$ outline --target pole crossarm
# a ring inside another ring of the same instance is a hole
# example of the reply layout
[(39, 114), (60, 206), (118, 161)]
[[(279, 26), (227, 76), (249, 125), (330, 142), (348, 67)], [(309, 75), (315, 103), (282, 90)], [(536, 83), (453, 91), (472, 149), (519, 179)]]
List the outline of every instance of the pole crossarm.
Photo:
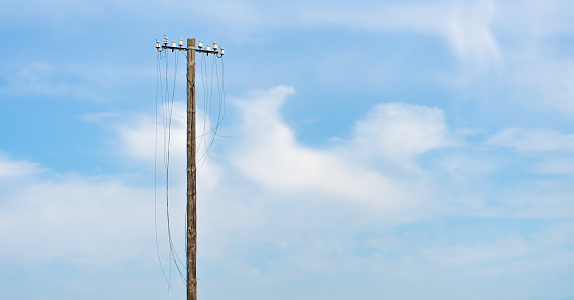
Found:
[(163, 45), (161, 45), (159, 41), (156, 41), (156, 48), (159, 53), (167, 49), (171, 49), (173, 53), (176, 50), (181, 51), (185, 51), (189, 52), (190, 50), (194, 52), (206, 53), (208, 55), (213, 54), (220, 58), (224, 55), (224, 48), (222, 47), (218, 48), (217, 43), (213, 43), (213, 50), (210, 50), (210, 46), (207, 44), (204, 50), (201, 40), (196, 48), (195, 43), (192, 45), (187, 44), (187, 47), (183, 47), (183, 41), (181, 38), (177, 44), (173, 40), (171, 46), (168, 46), (169, 41), (166, 36), (163, 41)]
[(190, 50), (194, 50), (197, 52), (212, 54), (219, 54), (219, 51), (208, 50), (196, 48), (177, 47), (167, 46), (161, 46), (161, 49), (163, 50), (157, 50), (161, 52), (162, 51), (165, 49), (177, 50), (184, 51)]

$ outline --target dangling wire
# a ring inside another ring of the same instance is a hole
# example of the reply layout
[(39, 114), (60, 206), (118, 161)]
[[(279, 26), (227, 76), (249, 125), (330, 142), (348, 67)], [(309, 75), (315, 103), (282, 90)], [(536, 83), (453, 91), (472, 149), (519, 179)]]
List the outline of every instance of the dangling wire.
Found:
[[(185, 284), (187, 276), (182, 272), (188, 267), (182, 261), (174, 244), (171, 225), (170, 204), (170, 164), (171, 132), (177, 76), (177, 69), (179, 61), (179, 51), (174, 55), (174, 67), (173, 84), (169, 83), (169, 51), (158, 52), (157, 60), (156, 105), (156, 124), (154, 156), (154, 221), (156, 240), (156, 249), (163, 276), (170, 290), (171, 286), (172, 267), (176, 269)], [(215, 138), (218, 134), (219, 127), (225, 117), (226, 109), (224, 79), (224, 65), (221, 57), (221, 73), (215, 55), (208, 64), (207, 55), (202, 54), (199, 66), (201, 79), (201, 88), (203, 111), (203, 132), (195, 137), (199, 140), (197, 149), (204, 149), (204, 153), (199, 157), (198, 162), (205, 163), (213, 147)], [(158, 113), (162, 114), (163, 132), (163, 158), (165, 177), (165, 190), (167, 233), (169, 248), (169, 274), (165, 271), (159, 248), (157, 224), (157, 186), (158, 182), (157, 165), (158, 137)], [(214, 84), (216, 85), (217, 95), (217, 103), (214, 103)], [(185, 230), (184, 239), (187, 245), (187, 230)], [(158, 103), (158, 95), (161, 95), (161, 104)], [(165, 69), (162, 69), (162, 62), (165, 63)], [(186, 209), (185, 214), (186, 222), (188, 217)]]
[(162, 100), (163, 98), (163, 86), (161, 78), (161, 65), (162, 53), (158, 51), (156, 61), (157, 65), (156, 72), (156, 90), (155, 103), (156, 107), (155, 126), (155, 136), (154, 159), (154, 224), (155, 234), (156, 248), (162, 274), (165, 280), (168, 285), (168, 290), (171, 288), (170, 283), (165, 273), (161, 259), (159, 248), (158, 236), (157, 223), (157, 149), (158, 127), (158, 95), (161, 87), (162, 91)]
[[(214, 55), (210, 66), (211, 72), (209, 74), (205, 60), (206, 55), (202, 55), (202, 59), (200, 65), (202, 81), (203, 95), (203, 112), (204, 110), (203, 130), (202, 134), (196, 137), (200, 139), (198, 145), (203, 145), (204, 151), (199, 157), (198, 160), (203, 165), (209, 156), (216, 137), (227, 137), (219, 134), (219, 128), (222, 123), (226, 113), (225, 91), (224, 82), (224, 69), (223, 60), (221, 57), (221, 79), (216, 57)], [(217, 103), (213, 103), (214, 93), (214, 84), (216, 85), (217, 93)], [(217, 107), (217, 113), (214, 112), (214, 107)]]
[[(220, 96), (221, 94), (220, 101), (220, 109), (219, 111), (223, 113), (219, 115), (221, 116), (220, 120), (218, 117), (218, 128), (221, 123), (222, 123), (226, 113), (226, 108), (225, 89), (225, 85), (224, 66), (224, 62), (223, 55), (220, 59), (221, 63), (221, 89)], [(218, 136), (223, 137), (225, 136), (222, 136), (218, 135)]]
[(166, 215), (169, 250), (169, 273), (168, 280), (171, 286), (172, 262), (173, 253), (172, 248), (171, 231), (169, 208), (169, 163), (170, 141), (170, 111), (171, 107), (169, 99), (169, 79), (168, 75), (169, 65), (169, 56), (167, 51), (164, 52), (165, 70), (165, 88), (162, 99), (162, 103), (163, 139), (163, 155), (165, 178)]
[(173, 113), (174, 100), (175, 94), (175, 90), (177, 78), (177, 69), (179, 54), (179, 50), (175, 56), (175, 62), (173, 83), (173, 87), (171, 95), (171, 99), (167, 99), (167, 103), (168, 107), (166, 110), (167, 121), (166, 119), (167, 127), (167, 143), (165, 156), (166, 158), (165, 162), (166, 172), (166, 207), (167, 217), (168, 237), (170, 248), (170, 254), (176, 268), (180, 276), (185, 283), (185, 277), (182, 272), (179, 264), (185, 265), (181, 260), (173, 244), (171, 230), (169, 208), (169, 174), (170, 156), (171, 134), (171, 129)]
[[(155, 213), (156, 246), (161, 269), (168, 286), (168, 291), (171, 287), (171, 283), (172, 265), (174, 265), (184, 283), (186, 279), (181, 270), (180, 265), (185, 266), (179, 256), (175, 248), (171, 232), (171, 221), (169, 200), (170, 192), (169, 190), (170, 166), (171, 131), (177, 74), (178, 55), (175, 55), (173, 85), (170, 92), (169, 73), (169, 56), (167, 51), (158, 54), (158, 77), (156, 89), (156, 136), (154, 162), (155, 183), (154, 191)], [(161, 109), (163, 128), (163, 156), (165, 176), (165, 193), (166, 205), (167, 231), (169, 247), (169, 272), (167, 275), (163, 268), (163, 263), (161, 260), (157, 235), (157, 155), (158, 121), (158, 105)], [(161, 67), (161, 60), (165, 61), (165, 74)], [(157, 102), (157, 94), (161, 94), (161, 106)], [(165, 76), (165, 81), (163, 78), (162, 72)]]
[(205, 136), (206, 128), (208, 117), (208, 111), (207, 107), (208, 99), (207, 80), (206, 79), (207, 73), (205, 59), (205, 55), (201, 55), (201, 60), (200, 69), (202, 86), (203, 102), (203, 130), (202, 132), (203, 134), (199, 136), (200, 139), (197, 146), (198, 149), (201, 149), (202, 144), (205, 143)]

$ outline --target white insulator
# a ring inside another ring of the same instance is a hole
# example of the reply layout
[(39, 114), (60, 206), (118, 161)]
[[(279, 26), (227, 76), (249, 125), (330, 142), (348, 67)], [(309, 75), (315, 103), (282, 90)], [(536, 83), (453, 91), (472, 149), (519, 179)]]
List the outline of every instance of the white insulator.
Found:
[(168, 44), (168, 39), (166, 36), (164, 39), (164, 43), (163, 41), (164, 45), (166, 45)]
[(202, 41), (199, 41), (198, 45), (198, 49), (199, 47), (201, 49), (203, 46)]
[(178, 43), (179, 47), (182, 47), (183, 45), (183, 40), (181, 39), (180, 38)]
[(210, 47), (208, 44), (206, 47), (206, 51), (210, 51)]
[(174, 41), (172, 41), (172, 47), (176, 47), (176, 42)]
[(217, 51), (217, 43), (214, 42), (213, 45), (213, 50), (216, 51)]
[(159, 51), (160, 46), (160, 42), (158, 41), (156, 41), (156, 47)]
[(224, 55), (224, 49), (225, 48), (221, 47), (220, 54), (223, 55)]

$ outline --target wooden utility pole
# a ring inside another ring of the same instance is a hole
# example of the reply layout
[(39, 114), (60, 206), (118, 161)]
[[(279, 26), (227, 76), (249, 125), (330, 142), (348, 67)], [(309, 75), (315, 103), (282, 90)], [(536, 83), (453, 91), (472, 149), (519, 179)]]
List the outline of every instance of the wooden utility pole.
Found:
[(187, 51), (187, 211), (186, 237), (187, 277), (187, 300), (197, 300), (197, 278), (196, 274), (197, 248), (197, 211), (196, 164), (196, 123), (195, 116), (196, 112), (195, 99), (195, 53), (198, 52), (209, 54), (213, 54), (220, 58), (224, 55), (224, 49), (217, 50), (217, 43), (213, 43), (213, 51), (208, 44), (204, 49), (201, 41), (196, 49), (196, 38), (187, 39), (187, 47), (183, 49), (183, 40), (179, 39), (178, 46), (174, 40), (171, 46), (167, 46), (168, 40), (166, 36), (161, 47), (159, 41), (156, 42), (156, 47), (159, 52), (168, 49), (182, 51)]
[(187, 42), (187, 179), (187, 240), (186, 250), (187, 264), (187, 300), (197, 300), (197, 287), (196, 266), (197, 244), (197, 213), (196, 206), (197, 202), (196, 177), (196, 155), (195, 104), (195, 39), (188, 39)]

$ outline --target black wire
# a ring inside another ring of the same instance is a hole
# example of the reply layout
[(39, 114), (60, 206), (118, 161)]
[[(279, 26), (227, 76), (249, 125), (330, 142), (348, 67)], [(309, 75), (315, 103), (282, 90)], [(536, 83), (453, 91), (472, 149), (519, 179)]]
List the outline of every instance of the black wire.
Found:
[(168, 242), (170, 246), (169, 269), (169, 275), (168, 277), (171, 284), (172, 258), (171, 247), (171, 243), (169, 238), (170, 234), (169, 207), (169, 195), (168, 191), (169, 187), (169, 169), (167, 161), (167, 154), (169, 151), (167, 140), (167, 133), (168, 107), (168, 97), (169, 93), (168, 86), (168, 79), (169, 57), (166, 51), (165, 53), (164, 51), (166, 67), (165, 76), (165, 94), (162, 100), (163, 121), (164, 141), (164, 150), (163, 154), (164, 158), (164, 168), (166, 172), (166, 212), (167, 222), (168, 238)]
[(217, 121), (215, 122), (215, 126), (213, 126), (211, 120), (214, 120), (211, 117), (211, 105), (213, 97), (210, 97), (209, 107), (210, 125), (210, 129), (207, 133), (205, 130), (203, 136), (207, 136), (209, 133), (213, 133), (209, 142), (209, 145), (205, 144), (206, 148), (206, 152), (201, 156), (199, 160), (202, 165), (206, 162), (207, 158), (211, 156), (210, 154), (213, 147), (216, 136), (223, 137), (230, 137), (228, 136), (223, 136), (218, 134), (219, 128), (222, 123), (225, 116), (226, 110), (225, 94), (224, 81), (224, 70), (223, 59), (222, 62), (222, 68), (221, 75), (222, 77), (220, 86), (217, 62), (216, 58), (214, 56), (212, 66), (212, 77), (210, 88), (211, 86), (211, 94), (212, 96), (213, 84), (213, 76), (215, 75), (216, 80), (217, 84), (218, 96), (218, 110)]
[[(217, 61), (215, 55), (212, 60), (212, 70), (211, 91), (211, 95), (213, 95), (213, 80), (214, 74), (216, 79), (218, 92), (218, 101), (219, 105), (218, 116), (217, 121), (215, 126), (210, 126), (213, 134), (210, 140), (209, 145), (207, 146), (205, 156), (202, 165), (204, 164), (208, 157), (210, 157), (210, 153), (215, 139), (220, 122), (221, 106), (220, 102), (221, 94), (219, 86), (219, 77), (217, 73)], [(212, 121), (211, 114), (211, 105), (213, 101), (213, 97), (210, 97), (210, 119)], [(210, 120), (210, 125), (212, 125), (212, 123)], [(213, 71), (215, 68), (215, 72)]]
[[(156, 233), (156, 246), (161, 269), (168, 286), (168, 291), (171, 287), (172, 260), (181, 278), (185, 283), (185, 279), (178, 262), (184, 265), (175, 249), (171, 233), (169, 202), (169, 181), (170, 157), (171, 129), (177, 73), (178, 56), (176, 56), (175, 62), (173, 86), (170, 98), (169, 81), (169, 60), (168, 51), (158, 54), (158, 76), (158, 80), (156, 88), (156, 137), (154, 161), (154, 199), (156, 216), (154, 218)], [(169, 269), (169, 277), (164, 271), (159, 252), (159, 243), (157, 239), (157, 115), (158, 111), (157, 104), (157, 94), (161, 91), (161, 107), (164, 136), (164, 149), (163, 153), (164, 159), (164, 166), (166, 174), (166, 213), (167, 221), (168, 241), (170, 250)], [(166, 65), (165, 68), (165, 90), (162, 78), (159, 74), (162, 73), (160, 60), (164, 60)]]
[(154, 223), (155, 235), (156, 247), (158, 258), (163, 276), (166, 281), (169, 291), (170, 285), (164, 270), (159, 249), (158, 235), (157, 224), (157, 149), (158, 113), (158, 95), (160, 87), (161, 77), (160, 75), (161, 71), (161, 65), (160, 61), (161, 57), (161, 53), (159, 51), (156, 57), (156, 91), (155, 102), (156, 106), (155, 129), (155, 137), (154, 160)]
[[(179, 266), (178, 261), (183, 265), (183, 263), (179, 257), (173, 243), (171, 232), (170, 218), (169, 211), (169, 175), (170, 155), (171, 133), (171, 129), (173, 110), (175, 91), (177, 76), (177, 71), (178, 59), (179, 55), (176, 55), (175, 59), (175, 63), (173, 85), (171, 100), (168, 99), (169, 110), (168, 111), (167, 145), (166, 164), (166, 192), (167, 214), (168, 236), (169, 237), (170, 251), (172, 257), (174, 261), (175, 266), (179, 273), (182, 278), (184, 277), (181, 271)], [(177, 53), (179, 54), (179, 50)]]
[[(213, 89), (214, 63), (215, 57), (213, 57), (211, 68), (211, 78), (209, 82), (209, 89), (206, 83), (206, 89), (208, 92), (208, 99), (206, 99), (205, 107), (206, 113), (209, 118), (209, 133), (215, 132), (215, 128), (212, 124), (212, 109)], [(209, 156), (211, 146), (211, 142), (208, 144), (207, 140), (205, 140), (204, 147), (205, 147), (205, 151), (198, 160), (202, 166)], [(207, 139), (207, 134), (204, 128), (204, 139)], [(206, 77), (207, 75), (207, 69), (206, 71)]]
[[(225, 118), (227, 107), (225, 93), (225, 69), (222, 57), (221, 58), (221, 86), (219, 80), (219, 75), (216, 56), (213, 58), (211, 68), (211, 80), (207, 83), (204, 84), (203, 77), (207, 78), (207, 68), (203, 55), (200, 66), (202, 79), (202, 86), (204, 89), (204, 115), (209, 116), (209, 130), (205, 130), (205, 123), (208, 118), (204, 118), (204, 129), (202, 134), (195, 137), (200, 139), (200, 143), (204, 142), (205, 151), (198, 159), (202, 166), (206, 162), (208, 157), (211, 157), (211, 150), (214, 144), (216, 135), (218, 137), (228, 138), (231, 136), (224, 136), (219, 134), (219, 128)], [(216, 115), (213, 112), (213, 90), (214, 76), (217, 84), (218, 100), (217, 107), (218, 105), (217, 118), (211, 118)], [(212, 135), (208, 143), (207, 139), (210, 134)]]
[[(169, 60), (168, 51), (158, 53), (157, 59), (156, 105), (156, 135), (154, 159), (154, 211), (155, 213), (154, 220), (156, 235), (156, 248), (163, 276), (168, 285), (168, 291), (171, 287), (171, 281), (172, 261), (185, 284), (186, 279), (181, 270), (187, 268), (180, 258), (174, 246), (171, 231), (169, 200), (170, 146), (171, 148), (171, 130), (175, 92), (177, 76), (178, 55), (176, 55), (173, 82), (173, 86), (170, 97), (168, 74), (169, 74)], [(219, 128), (225, 118), (226, 112), (226, 105), (224, 71), (224, 62), (221, 58), (221, 83), (219, 79), (219, 69), (217, 65), (216, 57), (213, 58), (211, 66), (211, 74), (209, 74), (205, 56), (202, 55), (200, 66), (202, 85), (204, 114), (203, 123), (203, 130), (202, 134), (195, 137), (200, 139), (198, 147), (200, 149), (202, 142), (206, 152), (199, 159), (203, 165), (209, 156), (216, 136), (225, 137), (218, 134)], [(157, 228), (157, 147), (158, 115), (158, 94), (161, 94), (162, 103), (161, 107), (164, 136), (164, 154), (165, 180), (166, 211), (168, 238), (170, 250), (169, 269), (169, 277), (165, 273), (159, 250), (159, 246)], [(214, 81), (216, 81), (218, 97), (217, 108), (217, 119), (211, 117), (215, 115), (213, 107), (213, 89)], [(161, 64), (161, 60), (165, 60), (165, 91), (163, 85)], [(184, 239), (187, 245), (187, 226)], [(187, 209), (185, 213), (186, 225), (187, 223)], [(208, 142), (207, 137), (212, 134)], [(180, 263), (182, 267), (180, 270)]]
[(205, 137), (206, 135), (206, 123), (208, 119), (207, 112), (207, 98), (208, 100), (207, 92), (208, 94), (207, 87), (207, 81), (206, 83), (207, 72), (205, 64), (205, 55), (201, 55), (202, 58), (200, 66), (201, 77), (202, 82), (203, 102), (203, 131), (201, 136), (200, 134), (200, 139), (197, 148), (200, 149), (202, 145), (202, 143), (206, 143)]
[[(225, 83), (225, 77), (224, 60), (222, 55), (221, 59), (222, 75), (222, 92), (223, 112), (221, 121), (222, 123), (225, 118), (226, 114), (226, 102)], [(220, 137), (230, 137), (228, 136), (221, 136), (220, 134)]]
[[(200, 64), (202, 81), (203, 99), (203, 130), (201, 135), (199, 136), (200, 138), (197, 149), (201, 149), (202, 144), (207, 150), (207, 135), (213, 131), (206, 128), (208, 120), (210, 120), (209, 111), (209, 92), (207, 78), (208, 74), (205, 59), (206, 55), (202, 55), (201, 66)], [(205, 153), (200, 155), (197, 161), (201, 162), (203, 158)]]
[[(222, 77), (220, 109), (223, 111), (220, 119), (217, 123), (221, 125), (226, 115), (226, 99), (225, 88), (224, 61), (221, 57), (221, 64), (222, 72), (221, 79)], [(199, 135), (196, 135), (196, 137), (203, 137), (215, 131), (213, 130), (206, 131), (204, 126), (203, 134)], [(202, 77), (202, 87), (206, 89), (207, 84), (203, 85), (203, 69), (200, 64), (201, 73)], [(224, 136), (217, 133), (215, 134), (219, 137), (228, 138), (231, 136)], [(204, 108), (206, 105), (206, 99), (204, 99)], [(220, 126), (215, 126), (215, 130)], [(204, 110), (204, 116), (206, 111)], [(204, 118), (204, 124), (206, 119)], [(205, 95), (205, 91), (204, 92)]]
[[(211, 105), (210, 105), (212, 97), (212, 89), (209, 89), (212, 80), (208, 80), (208, 75), (209, 75), (207, 67), (207, 61), (204, 65), (205, 71), (206, 84), (205, 85), (206, 97), (204, 100), (204, 116), (205, 114), (204, 121), (204, 133), (207, 132), (206, 126), (209, 125), (209, 132), (213, 132), (211, 125)], [(203, 136), (205, 151), (204, 153), (199, 159), (201, 162), (203, 158), (208, 151), (207, 140), (209, 134), (204, 134), (204, 138)], [(207, 54), (204, 54), (204, 60), (207, 56)]]

